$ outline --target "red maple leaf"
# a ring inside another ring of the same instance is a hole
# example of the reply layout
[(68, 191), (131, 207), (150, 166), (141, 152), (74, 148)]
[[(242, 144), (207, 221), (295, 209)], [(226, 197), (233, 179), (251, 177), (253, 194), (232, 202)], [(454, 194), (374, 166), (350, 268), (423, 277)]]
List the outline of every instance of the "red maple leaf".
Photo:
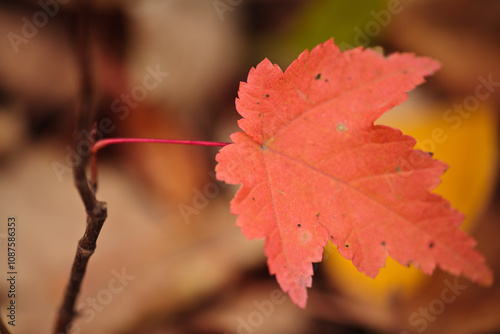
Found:
[(236, 106), (242, 118), (238, 123), (243, 131), (230, 135), (233, 143), (223, 148), (217, 156), (217, 178), (231, 184), (243, 183), (231, 203), (231, 212), (238, 215), (237, 224), (248, 239), (265, 238), (265, 252), (270, 273), (275, 275), (280, 286), (301, 307), (306, 307), (307, 287), (311, 287), (313, 271), (312, 262), (319, 262), (328, 240), (335, 244), (341, 254), (368, 276), (375, 277), (389, 254), (403, 266), (412, 263), (429, 275), (437, 265), (455, 275), (463, 274), (474, 281), (487, 285), (492, 283), (492, 274), (481, 255), (474, 250), (475, 241), (458, 227), (465, 217), (450, 206), (448, 201), (430, 191), (436, 187), (447, 166), (427, 153), (412, 149), (417, 141), (393, 128), (374, 124), (375, 120), (392, 107), (401, 103), (407, 98), (406, 92), (423, 82), (423, 78), (439, 68), (437, 61), (408, 54), (393, 54), (387, 58), (371, 50), (358, 48), (341, 53), (331, 40), (309, 51), (305, 51), (284, 72), (266, 59), (250, 71), (247, 83), (241, 83)]

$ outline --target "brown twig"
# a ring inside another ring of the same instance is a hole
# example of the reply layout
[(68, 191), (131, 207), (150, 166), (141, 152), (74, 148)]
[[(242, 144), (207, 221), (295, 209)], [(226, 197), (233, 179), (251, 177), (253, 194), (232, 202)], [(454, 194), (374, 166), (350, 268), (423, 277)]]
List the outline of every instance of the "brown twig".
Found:
[[(89, 181), (86, 170), (90, 160), (90, 152), (81, 153), (76, 150), (81, 162), (74, 167), (74, 181), (84, 204), (87, 215), (87, 223), (84, 235), (79, 241), (70, 277), (56, 323), (55, 334), (64, 334), (68, 332), (76, 312), (75, 305), (86, 269), (87, 264), (96, 247), (96, 242), (107, 215), (106, 204), (97, 200), (95, 196), (95, 180)], [(75, 146), (89, 140), (84, 137), (84, 130), (91, 131), (93, 120), (93, 101), (90, 59), (89, 32), (90, 6), (88, 1), (80, 0), (78, 20), (79, 43), (78, 54), (81, 71), (81, 100), (79, 104), (77, 127), (75, 138)]]
[(6, 327), (1, 319), (0, 320), (0, 334), (10, 334), (10, 332)]

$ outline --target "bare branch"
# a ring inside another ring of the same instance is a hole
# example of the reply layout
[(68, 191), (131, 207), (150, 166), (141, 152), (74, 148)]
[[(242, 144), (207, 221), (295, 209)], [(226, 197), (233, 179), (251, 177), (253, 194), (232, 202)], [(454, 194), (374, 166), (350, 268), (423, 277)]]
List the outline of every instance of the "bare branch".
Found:
[[(83, 154), (76, 150), (81, 162), (74, 167), (74, 181), (85, 207), (87, 215), (87, 221), (85, 233), (78, 243), (70, 277), (56, 323), (55, 334), (65, 334), (70, 330), (73, 319), (76, 314), (75, 305), (90, 256), (95, 252), (97, 239), (107, 215), (106, 204), (97, 200), (95, 196), (96, 183), (94, 179), (91, 186), (86, 172), (90, 159), (90, 154)], [(84, 135), (85, 131), (90, 132), (94, 118), (93, 107), (93, 97), (90, 58), (91, 49), (89, 39), (90, 3), (85, 0), (80, 0), (78, 24), (79, 40), (78, 54), (81, 71), (81, 99), (79, 104), (78, 117), (75, 138), (75, 146), (78, 147), (78, 143), (89, 140)]]
[(0, 318), (0, 333), (3, 334), (10, 334), (10, 332), (6, 327)]

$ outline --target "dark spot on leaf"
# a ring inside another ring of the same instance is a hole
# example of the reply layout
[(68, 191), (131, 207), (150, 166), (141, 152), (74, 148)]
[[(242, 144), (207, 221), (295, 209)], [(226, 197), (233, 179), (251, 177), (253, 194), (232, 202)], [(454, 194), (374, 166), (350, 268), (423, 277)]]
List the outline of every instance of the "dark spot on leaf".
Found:
[(428, 246), (429, 246), (430, 250), (431, 249), (434, 247), (434, 243), (432, 242), (430, 242)]
[(401, 168), (399, 165), (395, 167), (397, 168), (395, 169), (398, 174), (401, 173)]
[(315, 80), (317, 80), (321, 79), (321, 73), (319, 73), (315, 76)]
[(331, 238), (329, 239), (334, 240), (334, 237), (332, 236), (329, 237)]
[(316, 213), (316, 217), (319, 218), (320, 214), (321, 213)]
[(434, 153), (432, 152), (427, 152), (427, 154), (431, 157), (433, 157)]
[(402, 70), (403, 75), (404, 74), (407, 74), (407, 70)]
[(349, 248), (349, 244), (345, 244), (345, 247), (348, 248)]
[(300, 228), (301, 226), (301, 224), (296, 224), (298, 225), (296, 226)]
[(383, 240), (381, 243), (382, 246), (385, 246), (386, 244), (385, 240), (384, 242)]
[(412, 262), (410, 261), (409, 261), (406, 266), (409, 268), (410, 267)]
[(252, 197), (252, 200), (255, 201), (255, 197)]
[(268, 98), (271, 96), (269, 94), (265, 94), (265, 97)]
[(326, 84), (328, 81), (328, 79), (323, 80), (325, 81)]
[(260, 103), (261, 102), (257, 102), (255, 103), (259, 105)]

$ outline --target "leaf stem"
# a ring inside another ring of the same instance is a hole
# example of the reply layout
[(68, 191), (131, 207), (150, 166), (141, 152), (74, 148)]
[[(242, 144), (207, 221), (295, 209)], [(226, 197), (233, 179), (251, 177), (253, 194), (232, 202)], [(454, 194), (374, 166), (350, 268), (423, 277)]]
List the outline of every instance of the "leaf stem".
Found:
[(190, 145), (223, 147), (231, 143), (223, 142), (200, 141), (192, 140), (182, 140), (168, 139), (146, 138), (109, 138), (96, 141), (92, 146), (91, 155), (91, 178), (90, 183), (94, 193), (97, 189), (98, 176), (97, 159), (97, 152), (101, 149), (109, 145), (128, 143), (149, 143), (172, 144)]
[(106, 146), (114, 144), (131, 143), (151, 143), (174, 144), (190, 145), (207, 146), (216, 146), (221, 147), (227, 145), (231, 143), (223, 142), (200, 141), (192, 140), (184, 140), (166, 139), (144, 138), (111, 138), (99, 140), (93, 145), (92, 150), (92, 154), (94, 155), (101, 149)]

